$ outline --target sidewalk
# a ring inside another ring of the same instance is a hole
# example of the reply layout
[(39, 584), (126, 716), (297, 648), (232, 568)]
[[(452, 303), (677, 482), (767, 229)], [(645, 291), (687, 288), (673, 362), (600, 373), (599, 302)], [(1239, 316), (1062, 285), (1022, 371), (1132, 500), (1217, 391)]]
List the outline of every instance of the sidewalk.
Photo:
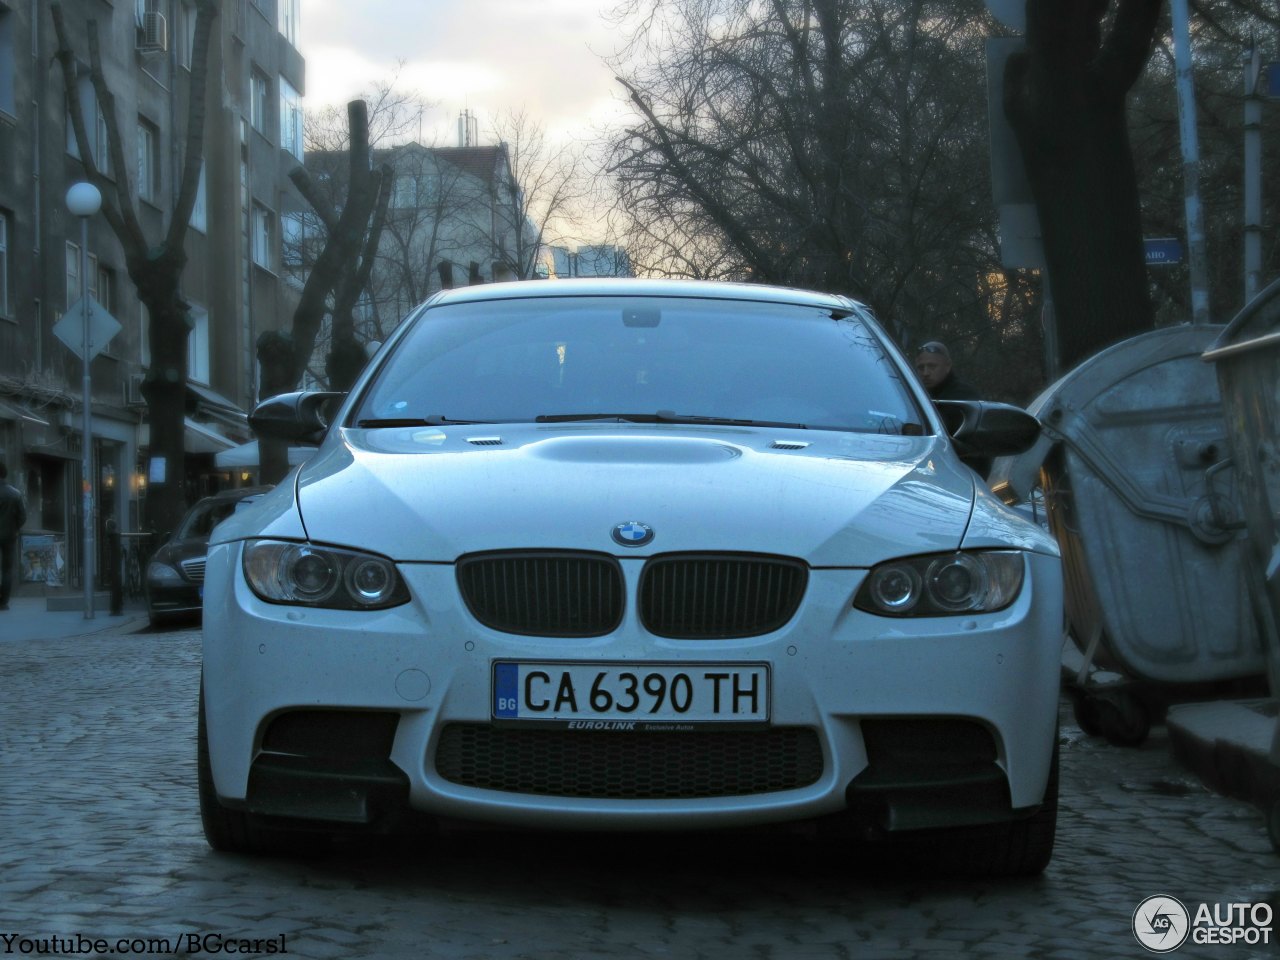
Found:
[(121, 616), (110, 616), (109, 605), (95, 611), (94, 619), (85, 619), (83, 607), (67, 611), (48, 611), (46, 597), (11, 597), (8, 611), (0, 611), (0, 642), (30, 640), (68, 638), (105, 633), (132, 633), (148, 627), (146, 610), (136, 603), (126, 605)]

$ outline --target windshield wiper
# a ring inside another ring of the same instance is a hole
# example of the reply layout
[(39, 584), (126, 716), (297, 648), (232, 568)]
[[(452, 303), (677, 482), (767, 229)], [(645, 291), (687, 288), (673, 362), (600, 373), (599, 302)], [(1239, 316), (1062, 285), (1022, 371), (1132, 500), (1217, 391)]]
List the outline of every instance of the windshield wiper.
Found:
[(370, 429), (421, 426), (462, 425), (469, 424), (488, 423), (488, 421), (466, 420), (457, 420), (438, 415), (432, 415), (422, 418), (380, 418), (362, 419), (357, 422), (357, 427)]
[(696, 424), (804, 429), (808, 429), (807, 424), (760, 420), (728, 418), (724, 417), (679, 414), (672, 411), (661, 410), (653, 413), (589, 413), (542, 415), (535, 418), (536, 423), (550, 423), (611, 420), (622, 422), (653, 423)]

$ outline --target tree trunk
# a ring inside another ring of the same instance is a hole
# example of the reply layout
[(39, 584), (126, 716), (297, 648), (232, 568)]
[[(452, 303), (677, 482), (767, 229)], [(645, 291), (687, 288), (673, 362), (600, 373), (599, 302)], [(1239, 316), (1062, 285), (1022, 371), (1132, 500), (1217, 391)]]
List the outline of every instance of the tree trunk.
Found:
[(1019, 144), (1038, 213), (1056, 315), (1062, 369), (1068, 369), (1109, 344), (1151, 329), (1154, 323), (1143, 250), (1140, 202), (1126, 119), (1126, 95), (1143, 68), (1150, 48), (1161, 0), (1122, 0), (1110, 34), (1103, 40), (1100, 24), (1110, 0), (1028, 0), (1028, 48), (1008, 59), (1005, 75), (1005, 109)]
[[(261, 373), (259, 401), (296, 389), (301, 374), (294, 369), (295, 350), (290, 334), (279, 331), (270, 331), (260, 335), (257, 341), (256, 348)], [(265, 484), (278, 484), (289, 472), (288, 453), (288, 442), (274, 438), (258, 437), (259, 463), (259, 482)]]
[(130, 265), (130, 275), (135, 280), (139, 297), (148, 309), (151, 360), (142, 389), (148, 404), (150, 458), (164, 460), (163, 480), (150, 479), (147, 490), (147, 523), (161, 538), (176, 528), (187, 507), (184, 457), (187, 396), (188, 336), (189, 331), (188, 306), (180, 294), (178, 287), (186, 259), (180, 250), (176, 256), (163, 257), (141, 265)]

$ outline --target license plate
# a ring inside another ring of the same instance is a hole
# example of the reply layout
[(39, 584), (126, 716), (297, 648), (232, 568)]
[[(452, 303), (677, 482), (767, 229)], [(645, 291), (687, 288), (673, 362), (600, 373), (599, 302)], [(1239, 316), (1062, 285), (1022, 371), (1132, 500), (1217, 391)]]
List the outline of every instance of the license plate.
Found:
[(766, 663), (544, 662), (497, 661), (493, 666), (492, 719), (516, 722), (555, 722), (570, 729), (634, 730), (677, 729), (685, 725), (765, 723), (769, 720), (769, 669)]

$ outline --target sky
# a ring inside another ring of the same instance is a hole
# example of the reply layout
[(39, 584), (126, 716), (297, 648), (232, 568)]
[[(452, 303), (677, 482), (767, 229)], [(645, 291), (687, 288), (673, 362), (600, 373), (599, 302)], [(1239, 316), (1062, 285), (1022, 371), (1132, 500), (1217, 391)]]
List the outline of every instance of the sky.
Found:
[(456, 145), (458, 115), (464, 108), (479, 116), (480, 143), (495, 142), (489, 125), (503, 112), (523, 109), (556, 141), (589, 137), (592, 128), (622, 114), (618, 86), (601, 55), (613, 52), (616, 33), (600, 16), (615, 7), (615, 0), (302, 0), (300, 46), (306, 61), (306, 107), (343, 104), (399, 72), (397, 87), (418, 91), (437, 106), (425, 119), (423, 141)]

